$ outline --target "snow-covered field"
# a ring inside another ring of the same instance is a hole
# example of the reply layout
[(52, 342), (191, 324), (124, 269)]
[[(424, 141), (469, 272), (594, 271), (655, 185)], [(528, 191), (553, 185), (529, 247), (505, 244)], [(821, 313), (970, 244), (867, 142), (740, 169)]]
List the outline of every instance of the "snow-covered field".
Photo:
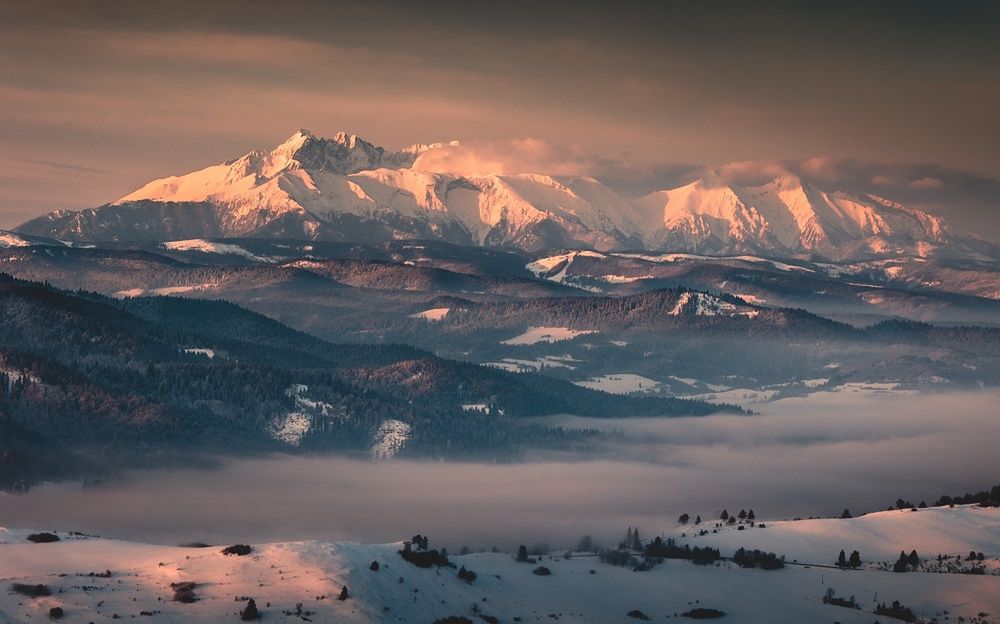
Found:
[[(921, 557), (937, 558), (937, 554), (966, 556), (970, 551), (981, 552), (994, 561), (1000, 558), (1000, 509), (971, 506), (931, 507), (914, 511), (909, 509), (876, 512), (849, 519), (829, 518), (774, 521), (765, 522), (766, 528), (727, 526), (716, 529), (716, 520), (704, 521), (700, 527), (679, 525), (668, 532), (682, 543), (718, 546), (724, 554), (740, 547), (758, 548), (786, 555), (787, 559), (816, 564), (833, 565), (840, 550), (859, 550), (864, 562), (881, 561), (895, 561), (901, 551), (917, 550)], [(709, 529), (708, 535), (698, 536), (699, 529)], [(735, 514), (740, 510), (727, 510)]]
[(549, 343), (571, 340), (581, 335), (592, 334), (598, 332), (591, 330), (578, 330), (561, 327), (531, 327), (526, 331), (519, 335), (501, 342), (501, 344), (518, 346), (531, 345), (544, 342)]
[(565, 368), (571, 370), (577, 368), (570, 362), (580, 362), (571, 355), (546, 355), (531, 360), (516, 358), (504, 358), (496, 362), (488, 362), (486, 365), (514, 372), (534, 371), (538, 371), (544, 368)]
[[(62, 607), (67, 622), (95, 622), (139, 617), (152, 622), (239, 622), (239, 612), (252, 597), (267, 621), (360, 622), (430, 622), (453, 614), (477, 621), (477, 612), (504, 621), (628, 622), (627, 612), (637, 609), (656, 622), (698, 606), (725, 611), (723, 621), (753, 624), (823, 622), (870, 624), (877, 619), (870, 611), (877, 601), (899, 600), (922, 618), (955, 621), (997, 622), (1000, 609), (1000, 577), (911, 572), (903, 574), (868, 569), (844, 571), (814, 566), (790, 566), (778, 571), (741, 569), (726, 561), (704, 567), (671, 559), (645, 573), (603, 564), (590, 554), (544, 557), (536, 563), (518, 563), (507, 553), (482, 553), (451, 557), (451, 562), (479, 575), (471, 584), (458, 579), (454, 567), (419, 569), (397, 555), (402, 544), (368, 545), (317, 541), (257, 544), (248, 556), (224, 556), (221, 545), (204, 548), (156, 546), (60, 533), (61, 542), (36, 545), (25, 540), (30, 531), (0, 529), (0, 582), (9, 587), (0, 593), (0, 621), (19, 622), (44, 621), (52, 607)], [(808, 563), (829, 564), (831, 547), (860, 547), (863, 552), (891, 554), (903, 542), (930, 553), (936, 544), (947, 550), (981, 548), (996, 558), (1000, 509), (961, 508), (878, 514), (858, 519), (768, 523), (768, 528), (714, 534), (726, 557), (737, 544), (783, 552)], [(843, 597), (854, 595), (862, 608), (856, 610), (822, 604), (821, 598), (829, 587)], [(46, 584), (50, 595), (31, 599), (8, 591), (11, 583)], [(172, 583), (195, 582), (195, 603), (174, 602)], [(537, 565), (545, 565), (552, 575), (532, 574)], [(348, 599), (336, 599), (346, 586)]]
[(423, 319), (430, 321), (443, 321), (450, 311), (450, 308), (446, 307), (434, 308), (426, 310), (410, 315), (411, 318)]
[(714, 403), (724, 403), (737, 404), (743, 406), (771, 401), (777, 397), (779, 393), (777, 390), (769, 389), (760, 390), (756, 389), (740, 388), (735, 388), (714, 392), (698, 394), (684, 395), (687, 398), (702, 400)]
[(191, 285), (175, 286), (156, 288), (148, 290), (141, 288), (133, 288), (115, 292), (111, 295), (116, 298), (140, 297), (145, 295), (160, 296), (169, 296), (192, 292), (210, 291), (217, 288), (219, 284), (213, 283), (203, 283)]
[(185, 348), (183, 352), (187, 353), (199, 355), (203, 355), (210, 359), (214, 359), (216, 354), (213, 349), (197, 347), (193, 347), (191, 348)]
[(5, 231), (0, 231), (0, 248), (15, 247), (22, 247), (31, 245), (31, 243), (23, 238), (11, 232)]
[(271, 259), (259, 257), (253, 254), (239, 245), (224, 243), (213, 242), (202, 239), (190, 239), (188, 240), (169, 241), (162, 244), (163, 248), (176, 251), (194, 251), (212, 254), (233, 255), (243, 257), (247, 259), (259, 261), (270, 261)]
[(614, 394), (653, 393), (658, 392), (661, 387), (660, 382), (637, 374), (627, 373), (619, 373), (617, 374), (610, 374), (574, 382), (577, 385)]

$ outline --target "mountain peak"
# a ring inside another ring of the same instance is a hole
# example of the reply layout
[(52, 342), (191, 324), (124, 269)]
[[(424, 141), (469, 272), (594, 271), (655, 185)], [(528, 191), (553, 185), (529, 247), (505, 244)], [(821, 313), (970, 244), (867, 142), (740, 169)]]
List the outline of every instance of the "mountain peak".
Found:
[(368, 143), (361, 139), (355, 134), (349, 134), (343, 131), (340, 131), (333, 136), (331, 140), (334, 142), (352, 149), (356, 148), (359, 141)]
[[(315, 140), (315, 136), (309, 131), (305, 129), (300, 129), (287, 139), (269, 152), (267, 162), (259, 172), (267, 177), (271, 177), (276, 173), (289, 167), (293, 162), (297, 153), (308, 143)], [(252, 157), (260, 152), (253, 152), (248, 156)]]
[(352, 150), (360, 148), (370, 150), (382, 150), (378, 147), (355, 134), (350, 134), (344, 131), (340, 131), (328, 138), (319, 136), (307, 129), (301, 128), (271, 151), (271, 153), (279, 153), (296, 152), (308, 144), (314, 142), (322, 144), (328, 147), (337, 146)]
[(55, 213), (21, 226), (24, 233), (81, 240), (136, 236), (122, 229), (121, 222), (134, 223), (143, 237), (168, 228), (204, 207), (166, 205), (207, 202), (213, 213), (189, 228), (194, 238), (216, 231), (219, 236), (286, 235), (313, 237), (438, 238), (461, 244), (515, 246), (531, 250), (585, 245), (602, 250), (621, 248), (731, 255), (744, 253), (792, 257), (815, 256), (836, 259), (894, 255), (979, 254), (978, 247), (954, 239), (941, 219), (877, 196), (824, 189), (821, 183), (773, 168), (756, 175), (739, 170), (712, 172), (681, 187), (663, 189), (638, 198), (624, 197), (592, 178), (561, 179), (539, 173), (504, 176), (487, 171), (477, 182), (458, 180), (433, 157), (413, 168), (425, 152), (458, 144), (416, 144), (392, 153), (344, 130), (326, 138), (301, 128), (273, 149), (251, 152), (239, 158), (183, 175), (155, 180), (115, 203), (151, 202), (148, 217), (107, 210), (107, 218), (96, 211), (68, 214)]
[(308, 141), (317, 139), (313, 133), (306, 129), (299, 129), (276, 147), (270, 151), (273, 153), (280, 151), (296, 150)]
[(344, 175), (382, 166), (386, 156), (385, 150), (353, 134), (342, 131), (329, 138), (319, 137), (307, 129), (300, 129), (284, 142), (269, 152), (265, 163), (259, 172), (263, 177), (270, 178), (285, 170), (299, 168), (309, 171), (327, 172)]

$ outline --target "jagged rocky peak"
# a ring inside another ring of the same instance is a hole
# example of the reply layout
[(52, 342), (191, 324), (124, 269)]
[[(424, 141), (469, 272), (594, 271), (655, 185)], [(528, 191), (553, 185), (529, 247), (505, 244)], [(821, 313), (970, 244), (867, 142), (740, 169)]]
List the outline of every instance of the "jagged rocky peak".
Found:
[(381, 167), (386, 164), (386, 150), (352, 134), (340, 132), (330, 138), (317, 137), (307, 130), (301, 129), (271, 152), (272, 165), (297, 166), (310, 171), (320, 171), (343, 175)]

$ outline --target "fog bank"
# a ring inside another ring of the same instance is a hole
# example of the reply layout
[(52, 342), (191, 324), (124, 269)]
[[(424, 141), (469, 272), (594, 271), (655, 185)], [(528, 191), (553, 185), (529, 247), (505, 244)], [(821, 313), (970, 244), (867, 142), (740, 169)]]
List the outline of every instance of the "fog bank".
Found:
[(756, 407), (762, 415), (671, 419), (598, 420), (569, 417), (545, 419), (566, 426), (598, 427), (621, 432), (598, 453), (585, 456), (547, 453), (518, 464), (484, 464), (402, 460), (373, 462), (337, 457), (276, 456), (225, 462), (218, 470), (137, 471), (98, 487), (84, 489), (73, 485), (47, 485), (24, 495), (0, 495), (0, 526), (71, 530), (163, 543), (200, 540), (214, 542), (320, 539), (383, 542), (400, 540), (417, 532), (428, 534), (440, 545), (507, 548), (522, 542), (567, 546), (587, 532), (608, 544), (632, 524), (649, 536), (672, 524), (681, 512), (713, 518), (723, 509), (754, 508), (758, 519), (837, 514), (846, 506), (856, 513), (884, 508), (898, 497), (931, 503), (937, 496), (987, 488), (1000, 480), (996, 451), (1000, 444), (996, 409), (1000, 391), (927, 395), (820, 393), (804, 399), (787, 399)]

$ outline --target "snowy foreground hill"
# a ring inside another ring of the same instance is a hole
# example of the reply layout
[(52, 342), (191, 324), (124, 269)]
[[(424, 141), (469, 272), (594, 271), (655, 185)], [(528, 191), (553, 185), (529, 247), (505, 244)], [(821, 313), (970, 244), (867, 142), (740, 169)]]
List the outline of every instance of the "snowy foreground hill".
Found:
[[(586, 553), (542, 557), (534, 563), (518, 563), (510, 554), (482, 553), (450, 557), (453, 567), (418, 568), (397, 554), (403, 544), (371, 545), (311, 541), (253, 545), (248, 556), (222, 554), (222, 546), (198, 548), (148, 545), (63, 533), (55, 543), (32, 543), (27, 530), (0, 530), (0, 622), (46, 621), (52, 608), (61, 608), (64, 622), (98, 622), (118, 618), (157, 622), (237, 622), (250, 597), (254, 599), (264, 622), (432, 622), (452, 615), (475, 622), (610, 622), (687, 620), (682, 614), (697, 608), (723, 610), (721, 621), (750, 623), (811, 622), (871, 623), (899, 621), (871, 613), (877, 603), (899, 601), (924, 622), (1000, 622), (1000, 508), (959, 507), (883, 512), (845, 520), (764, 521), (765, 526), (715, 528), (715, 522), (701, 523), (709, 534), (691, 539), (691, 526), (671, 528), (664, 534), (695, 545), (716, 545), (727, 558), (737, 546), (772, 550), (797, 563), (778, 570), (743, 569), (726, 560), (705, 566), (671, 558), (647, 571), (609, 565)], [(984, 574), (935, 573), (938, 554), (965, 557), (969, 551), (984, 552)], [(895, 573), (878, 569), (894, 562), (900, 550), (916, 549), (922, 557), (921, 571)], [(830, 567), (840, 549), (861, 551), (864, 564), (856, 571)], [(856, 597), (857, 610), (823, 603), (822, 598), (831, 587), (837, 597)], [(14, 591), (14, 585), (44, 586), (49, 595), (32, 597)], [(461, 566), (477, 574), (470, 584), (456, 575)], [(178, 588), (197, 599), (188, 603), (173, 600)], [(550, 575), (535, 574), (538, 565), (550, 569)], [(191, 591), (175, 584), (195, 583)], [(346, 585), (347, 599), (337, 599)]]

